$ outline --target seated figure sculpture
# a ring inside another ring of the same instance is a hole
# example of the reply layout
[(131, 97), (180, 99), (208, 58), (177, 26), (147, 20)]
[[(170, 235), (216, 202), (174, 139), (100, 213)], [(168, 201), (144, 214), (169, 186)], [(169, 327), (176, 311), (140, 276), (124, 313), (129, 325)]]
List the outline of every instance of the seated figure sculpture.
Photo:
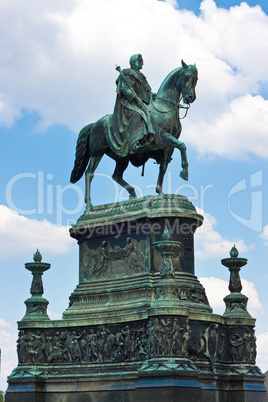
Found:
[(135, 54), (130, 57), (130, 67), (121, 71), (120, 67), (115, 68), (121, 73), (116, 81), (117, 89), (117, 96), (114, 110), (112, 118), (112, 131), (118, 142), (121, 143), (120, 152), (120, 156), (123, 157), (136, 151), (140, 148), (151, 143), (155, 137), (155, 131), (152, 124), (150, 114), (148, 108), (152, 100), (152, 95), (151, 88), (147, 81), (146, 77), (140, 72), (144, 63), (141, 54)]

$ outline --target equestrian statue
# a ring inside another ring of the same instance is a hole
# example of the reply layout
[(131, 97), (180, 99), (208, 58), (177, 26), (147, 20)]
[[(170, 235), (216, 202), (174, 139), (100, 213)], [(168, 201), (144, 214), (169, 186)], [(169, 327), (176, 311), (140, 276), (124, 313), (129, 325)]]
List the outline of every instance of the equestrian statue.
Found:
[(104, 154), (115, 160), (116, 164), (112, 177), (116, 182), (127, 190), (131, 198), (136, 198), (135, 189), (123, 179), (123, 174), (130, 161), (135, 167), (143, 166), (143, 173), (145, 164), (150, 157), (160, 165), (156, 190), (157, 194), (163, 194), (162, 186), (165, 173), (175, 148), (179, 149), (181, 154), (181, 168), (180, 177), (188, 181), (188, 165), (185, 144), (178, 139), (181, 133), (180, 109), (185, 109), (185, 116), (191, 104), (196, 100), (195, 89), (198, 77), (198, 72), (195, 65), (188, 65), (182, 60), (182, 66), (170, 72), (164, 80), (156, 94), (152, 93), (146, 78), (141, 72), (143, 64), (143, 58), (139, 53), (130, 57), (130, 67), (122, 70), (119, 66), (115, 68), (120, 73), (116, 81), (117, 95), (113, 114), (104, 116), (96, 122), (85, 126), (80, 132), (77, 141), (75, 163), (71, 175), (70, 181), (75, 184), (85, 172), (86, 184), (86, 194), (85, 199), (88, 211), (92, 208), (90, 186), (96, 169)]

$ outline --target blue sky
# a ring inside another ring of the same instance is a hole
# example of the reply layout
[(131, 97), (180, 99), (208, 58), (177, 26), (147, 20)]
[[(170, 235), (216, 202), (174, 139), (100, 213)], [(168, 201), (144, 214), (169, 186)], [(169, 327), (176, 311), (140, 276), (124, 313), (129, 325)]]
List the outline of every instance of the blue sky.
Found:
[[(0, 3), (0, 135), (1, 141), (0, 224), (1, 300), (0, 321), (0, 346), (2, 350), (2, 375), (0, 388), (5, 389), (7, 376), (16, 365), (17, 322), (25, 313), (24, 300), (30, 296), (31, 275), (24, 267), (38, 247), (43, 256), (43, 261), (51, 263), (51, 269), (44, 274), (45, 297), (49, 300), (49, 316), (57, 319), (68, 306), (68, 297), (78, 283), (78, 247), (68, 234), (68, 226), (76, 221), (84, 210), (84, 179), (74, 186), (69, 183), (78, 132), (85, 125), (113, 111), (115, 97), (116, 64), (126, 68), (131, 54), (142, 53), (144, 60), (143, 71), (155, 93), (167, 74), (179, 65), (182, 58), (189, 64), (196, 63), (199, 73), (196, 100), (182, 124), (181, 140), (186, 142), (190, 167), (188, 184), (180, 179), (180, 156), (176, 150), (165, 179), (164, 191), (188, 196), (205, 217), (205, 223), (196, 237), (196, 273), (204, 285), (211, 305), (216, 313), (224, 313), (223, 297), (228, 294), (229, 271), (219, 261), (228, 256), (232, 245), (236, 244), (241, 257), (248, 258), (248, 265), (242, 268), (243, 291), (249, 298), (248, 311), (257, 319), (258, 363), (264, 372), (268, 369), (268, 304), (267, 287), (268, 233), (267, 192), (268, 124), (268, 6), (266, 1), (199, 1), (115, 0), (109, 2), (104, 0), (28, 1), (16, 1)], [(127, 199), (127, 194), (110, 179), (115, 163), (105, 156), (99, 166), (92, 187), (94, 205)], [(126, 180), (136, 186), (139, 195), (153, 194), (159, 168), (151, 161), (145, 166), (145, 176), (141, 178), (141, 170), (130, 166), (125, 175)]]

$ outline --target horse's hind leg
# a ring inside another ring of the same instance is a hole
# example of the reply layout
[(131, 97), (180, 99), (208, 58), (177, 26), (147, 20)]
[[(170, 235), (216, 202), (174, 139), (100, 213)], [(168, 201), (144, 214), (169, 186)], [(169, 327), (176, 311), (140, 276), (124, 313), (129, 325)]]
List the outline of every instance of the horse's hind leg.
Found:
[(87, 170), (85, 174), (86, 185), (85, 188), (85, 196), (86, 208), (87, 210), (91, 210), (92, 209), (91, 196), (91, 183), (94, 176), (94, 173), (103, 155), (95, 157), (91, 157), (89, 165)]
[(136, 198), (136, 193), (133, 187), (128, 184), (122, 177), (124, 172), (126, 169), (128, 165), (129, 161), (128, 159), (119, 159), (116, 161), (116, 165), (115, 170), (112, 176), (113, 179), (120, 185), (127, 190), (130, 195), (130, 198)]
[(163, 185), (163, 181), (165, 173), (167, 168), (167, 164), (161, 163), (159, 169), (159, 174), (156, 188), (156, 192), (160, 195), (163, 194), (163, 188), (162, 190)]

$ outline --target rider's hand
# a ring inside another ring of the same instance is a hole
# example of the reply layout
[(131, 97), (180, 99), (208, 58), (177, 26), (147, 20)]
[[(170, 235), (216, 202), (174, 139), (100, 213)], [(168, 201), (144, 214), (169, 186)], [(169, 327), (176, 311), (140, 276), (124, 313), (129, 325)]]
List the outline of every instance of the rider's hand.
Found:
[(144, 110), (145, 107), (142, 100), (141, 99), (137, 97), (136, 99), (135, 97), (135, 101), (140, 109)]

